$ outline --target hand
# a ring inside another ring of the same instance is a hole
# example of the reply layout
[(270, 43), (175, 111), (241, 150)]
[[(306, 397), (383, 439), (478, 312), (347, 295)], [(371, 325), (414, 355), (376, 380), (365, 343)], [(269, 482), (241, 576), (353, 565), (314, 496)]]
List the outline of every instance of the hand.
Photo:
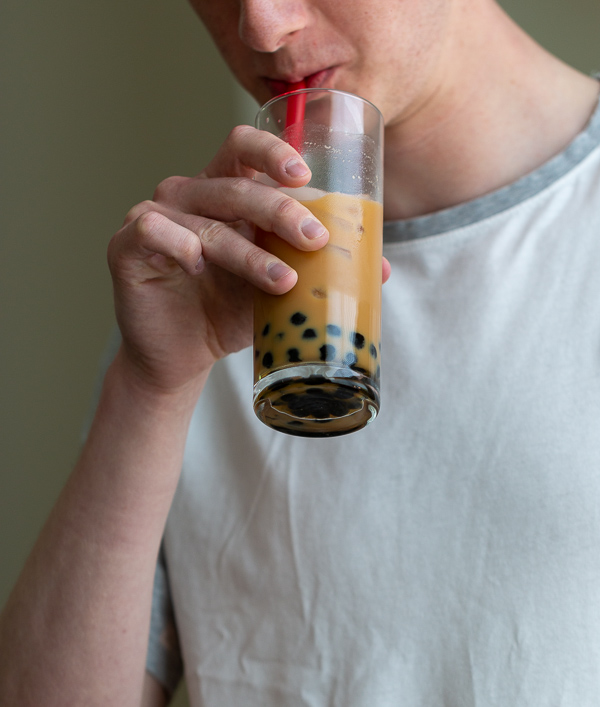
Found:
[(233, 130), (213, 160), (204, 171), (194, 178), (172, 177), (159, 184), (152, 201), (143, 202), (132, 209), (109, 245), (108, 260), (113, 280), (116, 312), (123, 339), (122, 353), (144, 384), (166, 391), (175, 391), (201, 378), (217, 360), (251, 344), (253, 285), (273, 294), (287, 293), (297, 281), (296, 273), (283, 262), (252, 244), (253, 224), (272, 232), (301, 250), (316, 250), (327, 243), (328, 233), (305, 207), (276, 189), (253, 181), (256, 172), (263, 172), (282, 185), (298, 188), (310, 180), (310, 172), (295, 149), (271, 134), (246, 126), (241, 126)]

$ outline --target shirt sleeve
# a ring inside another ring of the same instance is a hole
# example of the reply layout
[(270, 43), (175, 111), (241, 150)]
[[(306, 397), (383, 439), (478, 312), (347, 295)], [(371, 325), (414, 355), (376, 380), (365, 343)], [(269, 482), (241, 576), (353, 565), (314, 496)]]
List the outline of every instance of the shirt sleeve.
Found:
[(183, 676), (183, 664), (169, 586), (167, 568), (163, 548), (161, 547), (157, 563), (154, 580), (150, 630), (146, 667), (147, 671), (155, 677), (163, 686), (169, 695), (173, 694)]

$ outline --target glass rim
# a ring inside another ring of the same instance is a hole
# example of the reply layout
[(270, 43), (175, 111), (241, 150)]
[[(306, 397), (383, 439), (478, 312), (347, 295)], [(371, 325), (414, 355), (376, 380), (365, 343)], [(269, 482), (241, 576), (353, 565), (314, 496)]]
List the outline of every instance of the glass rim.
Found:
[(383, 116), (381, 112), (374, 103), (356, 94), (338, 89), (323, 87), (314, 87), (312, 88), (303, 88), (289, 91), (274, 97), (262, 105), (257, 112), (255, 119), (255, 125), (257, 125), (259, 116), (272, 105), (277, 102), (297, 95), (320, 92), (340, 95), (357, 100), (370, 107), (377, 113), (383, 125)]

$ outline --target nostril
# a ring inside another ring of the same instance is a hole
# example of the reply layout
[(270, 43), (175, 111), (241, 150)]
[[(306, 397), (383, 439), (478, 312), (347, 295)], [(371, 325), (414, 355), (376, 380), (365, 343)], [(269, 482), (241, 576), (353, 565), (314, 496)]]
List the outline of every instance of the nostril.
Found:
[(241, 40), (253, 50), (261, 52), (274, 52), (283, 45), (288, 37), (306, 26), (306, 15), (303, 2), (294, 3), (278, 0), (246, 0), (241, 3), (239, 23), (238, 29)]

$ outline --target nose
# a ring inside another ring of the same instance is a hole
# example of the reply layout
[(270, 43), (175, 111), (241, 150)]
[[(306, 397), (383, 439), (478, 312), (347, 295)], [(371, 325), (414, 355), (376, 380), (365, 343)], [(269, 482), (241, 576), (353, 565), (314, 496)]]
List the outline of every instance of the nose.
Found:
[(241, 4), (239, 24), (239, 35), (243, 42), (253, 50), (261, 52), (274, 52), (284, 44), (289, 36), (305, 27), (308, 19), (306, 4), (304, 0), (241, 0)]

